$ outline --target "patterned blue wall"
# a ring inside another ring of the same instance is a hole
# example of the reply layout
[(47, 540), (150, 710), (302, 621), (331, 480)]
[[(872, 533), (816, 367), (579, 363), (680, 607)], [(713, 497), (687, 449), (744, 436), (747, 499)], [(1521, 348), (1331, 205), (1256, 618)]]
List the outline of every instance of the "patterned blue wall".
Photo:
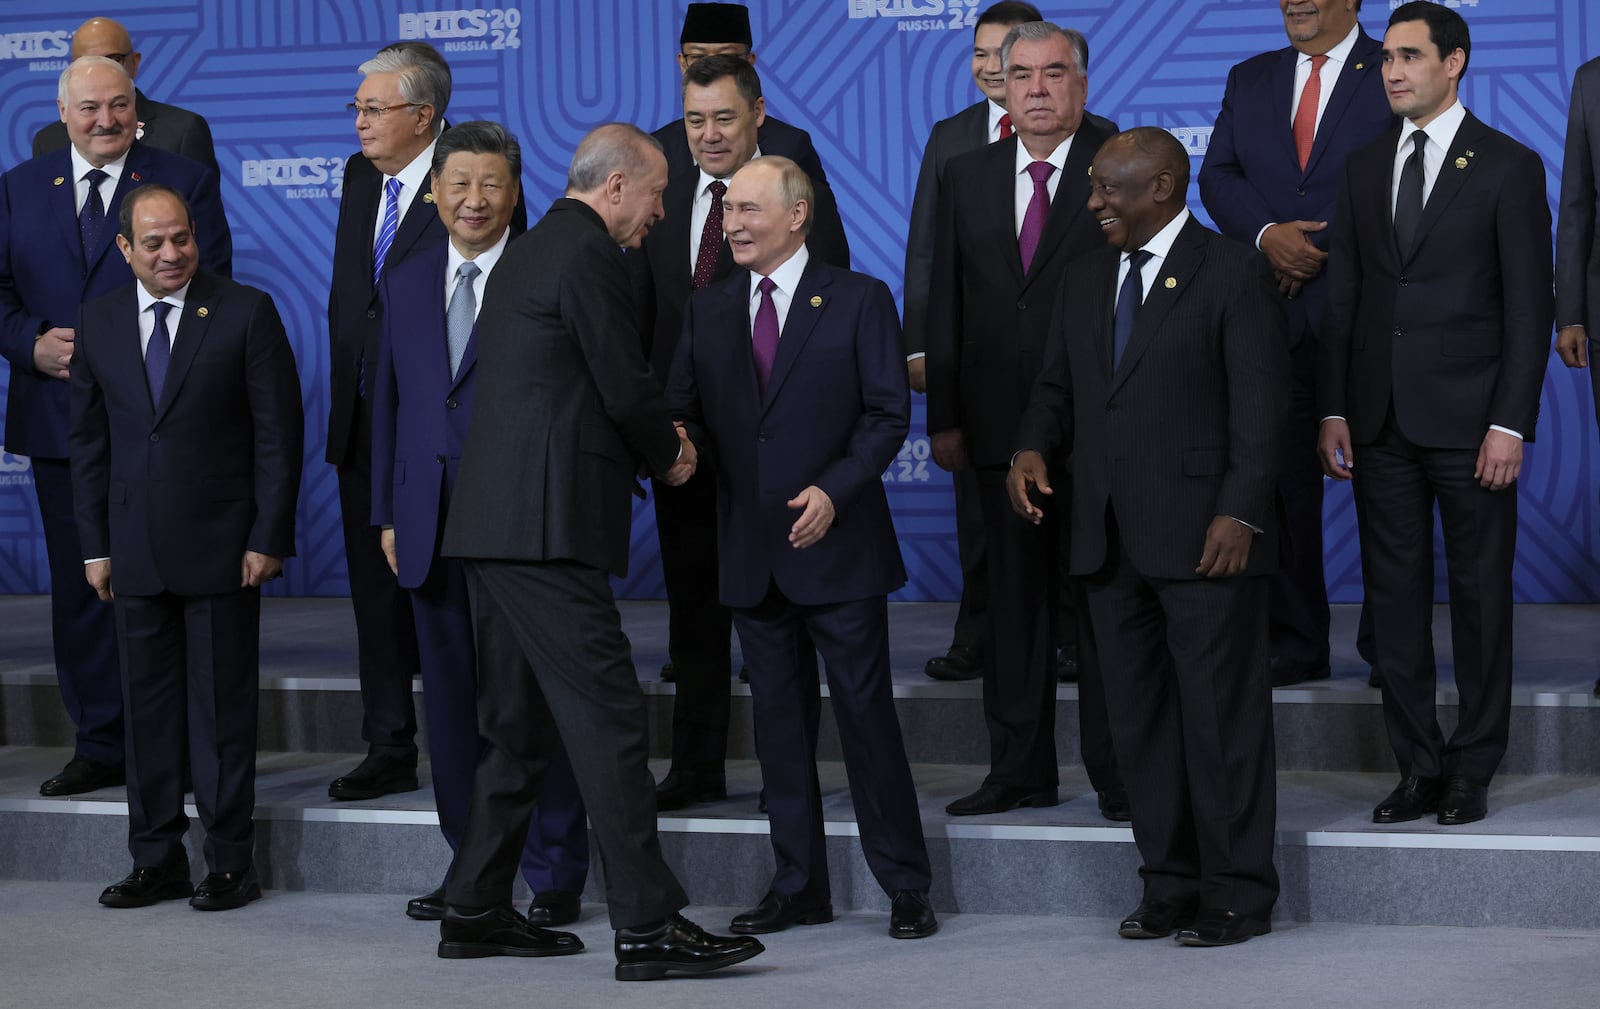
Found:
[[(53, 94), (74, 27), (90, 15), (111, 14), (127, 25), (144, 57), (140, 85), (150, 96), (204, 113), (213, 128), (235, 243), (236, 277), (272, 292), (295, 341), (308, 417), (299, 549), (280, 592), (335, 595), (346, 591), (333, 472), (322, 461), (327, 393), (324, 304), (343, 159), (355, 149), (353, 124), (341, 109), (359, 82), (354, 67), (377, 48), (398, 38), (428, 38), (444, 52), (456, 72), (451, 119), (492, 118), (507, 123), (523, 140), (527, 202), (538, 213), (560, 191), (570, 151), (588, 126), (616, 118), (651, 128), (676, 117), (675, 43), (684, 5), (680, 0), (538, 0), (495, 8), (456, 9), (438, 0), (182, 0), (125, 12), (92, 0), (5, 0), (0, 18), (0, 167), (26, 159), (34, 130), (56, 117)], [(810, 130), (835, 185), (859, 268), (899, 287), (907, 216), (922, 145), (930, 125), (978, 98), (966, 67), (972, 20), (988, 0), (750, 0), (760, 68), (770, 111)], [(1091, 42), (1090, 107), (1124, 125), (1159, 125), (1175, 132), (1201, 158), (1229, 66), (1246, 56), (1285, 44), (1277, 4), (1269, 0), (1102, 0), (1039, 4), (1050, 19), (1082, 29)], [(1600, 8), (1588, 0), (1447, 0), (1469, 19), (1476, 45), (1463, 97), (1478, 116), (1529, 144), (1546, 158), (1548, 196), (1554, 206), (1570, 78), (1583, 59), (1600, 52)], [(1600, 599), (1600, 528), (1595, 507), (1600, 464), (1587, 379), (1553, 364), (1546, 377), (1542, 424), (1523, 471), (1517, 592), (1524, 601)], [(948, 477), (930, 463), (919, 402), (912, 439), (886, 474), (911, 577), (904, 599), (950, 599), (959, 591)], [(0, 452), (0, 594), (43, 591), (47, 571), (27, 460)], [(1360, 593), (1353, 513), (1347, 487), (1327, 495), (1328, 579), (1337, 599)], [(633, 572), (619, 590), (630, 597), (661, 594), (652, 513), (636, 508)], [(1369, 0), (1362, 22), (1379, 35), (1391, 4)]]

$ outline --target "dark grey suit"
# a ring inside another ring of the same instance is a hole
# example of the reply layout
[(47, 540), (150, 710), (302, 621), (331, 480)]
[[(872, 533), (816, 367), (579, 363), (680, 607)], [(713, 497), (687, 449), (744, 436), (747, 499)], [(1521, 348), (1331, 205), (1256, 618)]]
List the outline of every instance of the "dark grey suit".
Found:
[(1600, 164), (1600, 57), (1582, 65), (1574, 77), (1566, 136), (1556, 232), (1555, 286), (1557, 327), (1584, 325), (1589, 343), (1590, 377), (1594, 386), (1597, 423), (1600, 423), (1600, 367), (1594, 360), (1600, 335), (1600, 215), (1600, 183), (1597, 179), (1597, 168)]

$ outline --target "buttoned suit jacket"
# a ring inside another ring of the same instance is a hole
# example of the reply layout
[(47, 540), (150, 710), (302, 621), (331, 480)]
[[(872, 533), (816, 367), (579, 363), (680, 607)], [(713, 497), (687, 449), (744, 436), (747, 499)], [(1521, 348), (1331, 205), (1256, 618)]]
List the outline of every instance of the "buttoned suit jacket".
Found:
[(1600, 339), (1600, 206), (1596, 167), (1600, 162), (1600, 57), (1581, 65), (1573, 80), (1562, 172), (1556, 235), (1556, 325), (1585, 325), (1590, 340)]
[[(136, 89), (136, 115), (142, 131), (141, 141), (147, 145), (189, 158), (208, 167), (220, 176), (220, 169), (216, 160), (213, 139), (206, 120), (198, 114), (176, 106), (152, 100)], [(58, 120), (43, 127), (34, 135), (31, 152), (36, 156), (65, 148), (71, 142), (64, 125)]]

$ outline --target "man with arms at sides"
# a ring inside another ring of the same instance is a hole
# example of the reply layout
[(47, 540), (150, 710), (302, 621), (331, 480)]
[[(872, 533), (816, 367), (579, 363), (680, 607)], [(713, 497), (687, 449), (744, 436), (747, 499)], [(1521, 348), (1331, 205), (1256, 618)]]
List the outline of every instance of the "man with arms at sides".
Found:
[[(205, 119), (194, 112), (152, 100), (135, 88), (136, 133), (143, 143), (199, 162), (220, 175), (211, 134)], [(142, 53), (135, 51), (128, 31), (119, 23), (106, 17), (94, 17), (80, 25), (73, 34), (71, 52), (73, 59), (91, 55), (106, 57), (122, 65), (130, 78), (136, 78), (142, 62)], [(36, 156), (64, 148), (71, 142), (63, 123), (47, 124), (34, 135), (32, 153)]]
[[(1589, 367), (1588, 333), (1600, 333), (1600, 226), (1600, 198), (1600, 182), (1595, 168), (1600, 161), (1600, 57), (1579, 67), (1572, 85), (1556, 231), (1556, 351), (1569, 368)], [(1600, 423), (1600, 369), (1590, 371), (1598, 423)], [(1595, 693), (1600, 696), (1600, 681), (1596, 681)]]
[[(935, 462), (949, 471), (970, 467), (976, 471), (987, 550), (988, 621), (983, 709), (991, 741), (990, 771), (980, 788), (946, 807), (952, 815), (996, 813), (1022, 805), (1047, 806), (1059, 802), (1055, 739), (1056, 669), (1051, 625), (1057, 598), (1058, 532), (1053, 518), (1034, 526), (1012, 514), (1004, 487), (1016, 429), (1041, 362), (1056, 295), (1071, 257), (1102, 245), (1099, 229), (1085, 207), (1092, 158), (1109, 133), (1085, 117), (1087, 45), (1080, 33), (1044, 21), (1013, 26), (1001, 48), (1015, 135), (951, 159), (942, 178), (926, 321), (928, 385), (927, 420)], [(1083, 750), (1106, 757), (1086, 766), (1104, 813), (1125, 819), (1126, 800), (1105, 735), (1104, 700), (1099, 679), (1087, 665), (1080, 672), (1080, 724), (1087, 734), (1103, 734)]]
[(640, 470), (680, 483), (694, 471), (696, 449), (672, 424), (639, 340), (625, 256), (661, 216), (667, 170), (657, 142), (635, 127), (612, 122), (590, 130), (573, 156), (566, 192), (535, 227), (508, 247), (485, 292), (477, 336), (479, 387), (442, 547), (443, 555), (463, 558), (479, 656), (479, 730), (484, 739), (464, 835), (449, 873), (438, 954), (445, 958), (562, 955), (582, 950), (578, 937), (533, 926), (510, 907), (513, 876), (554, 750), (565, 743), (602, 858), (620, 981), (717, 970), (761, 953), (759, 941), (712, 936), (678, 914), (688, 898), (661, 857), (648, 755), (646, 710), (607, 575), (626, 573), (632, 490)]
[[(695, 161), (691, 169), (671, 177), (663, 197), (666, 217), (643, 241), (643, 256), (629, 256), (638, 289), (649, 293), (644, 309), (650, 336), (650, 358), (655, 375), (665, 385), (668, 381), (689, 295), (733, 271), (734, 261), (723, 235), (723, 198), (732, 175), (760, 153), (757, 134), (765, 116), (759, 78), (751, 63), (736, 56), (720, 55), (697, 60), (686, 68), (683, 84), (685, 129)], [(657, 808), (664, 811), (726, 797), (724, 762), (729, 734), (731, 617), (717, 596), (717, 474), (705, 467), (679, 488), (655, 481), (653, 496), (670, 613), (669, 649), (676, 686), (673, 709), (672, 766), (657, 790)], [(819, 184), (814, 214), (817, 225), (805, 243), (824, 262), (848, 269), (850, 248), (830, 192)]]
[(890, 934), (897, 938), (922, 938), (938, 928), (927, 894), (931, 878), (916, 796), (892, 697), (886, 596), (906, 581), (881, 475), (899, 450), (909, 426), (909, 399), (893, 298), (881, 281), (826, 264), (808, 250), (811, 183), (794, 161), (766, 156), (742, 168), (727, 187), (724, 225), (739, 270), (690, 299), (667, 396), (671, 409), (718, 471), (719, 596), (732, 609), (747, 660), (776, 869), (769, 891), (756, 908), (732, 919), (736, 933), (765, 933), (833, 920), (816, 753), (820, 698), (816, 670), (801, 654), (822, 651), (865, 856), (876, 880), (892, 901)]
[[(1553, 318), (1550, 224), (1542, 163), (1534, 152), (1473, 117), (1457, 98), (1472, 43), (1461, 15), (1441, 5), (1416, 2), (1395, 9), (1383, 42), (1384, 79), (1389, 100), (1402, 125), (1351, 156), (1346, 169), (1329, 257), (1327, 305), (1319, 355), (1320, 458), (1328, 476), (1352, 480), (1383, 688), (1384, 715), (1402, 782), (1373, 809), (1375, 823), (1404, 822), (1436, 811), (1441, 825), (1472, 823), (1487, 814), (1487, 787), (1508, 745), (1512, 665), (1512, 574), (1523, 441), (1534, 434)], [(1437, 721), (1433, 628), (1433, 510), (1441, 514), (1447, 563), (1459, 722), (1447, 742)]]
[[(1273, 862), (1276, 786), (1268, 660), (1268, 575), (1281, 562), (1275, 475), (1290, 394), (1284, 317), (1261, 255), (1200, 225), (1185, 208), (1190, 162), (1184, 147), (1165, 130), (1142, 126), (1108, 140), (1095, 159), (1089, 206), (1112, 246), (1074, 262), (1062, 291), (1045, 364), (1015, 438), (1019, 449), (1007, 485), (1015, 511), (1035, 524), (1053, 510), (1071, 509), (1073, 574), (1085, 577), (1097, 644), (1108, 668), (1107, 701), (1118, 756), (1126, 773), (1144, 889), (1139, 906), (1119, 927), (1124, 938), (1159, 938), (1173, 933), (1186, 946), (1226, 946), (1267, 932), (1279, 885)], [(1077, 460), (1070, 493), (1050, 480), (1048, 461), (1066, 451)]]
[[(429, 187), (448, 239), (421, 251), (386, 271), (382, 280), (383, 334), (373, 390), (373, 524), (381, 528), (381, 543), (390, 567), (409, 594), (417, 632), (433, 786), (441, 829), (452, 851), (459, 848), (481, 745), (477, 720), (477, 658), (461, 561), (438, 556), (438, 535), (446, 519), (472, 409), (477, 357), (474, 335), (482, 294), (510, 239), (512, 212), (520, 192), (520, 146), (498, 123), (461, 123), (444, 132), (435, 146)], [(589, 855), (583, 810), (564, 750), (556, 748), (520, 863), (534, 896), (527, 918), (537, 925), (563, 924), (577, 920)], [(409, 917), (437, 921), (445, 911), (443, 887), (407, 903)]]
[(74, 328), (82, 303), (132, 281), (133, 275), (112, 241), (123, 198), (141, 184), (158, 182), (183, 193), (201, 227), (200, 266), (225, 276), (231, 269), (231, 241), (214, 173), (200, 164), (137, 142), (133, 83), (121, 65), (102, 57), (83, 57), (61, 72), (57, 104), (71, 141), (69, 147), (30, 159), (0, 176), (0, 350), (10, 366), (3, 445), (12, 453), (30, 457), (50, 567), (52, 638), (62, 700), (76, 728), (74, 755), (63, 770), (41, 784), (40, 794), (58, 797), (124, 783), (123, 702), (113, 613), (84, 581), (68, 456), (69, 379), (74, 351)]
[[(114, 608), (124, 675), (131, 875), (102, 892), (100, 904), (132, 908), (185, 897), (200, 911), (238, 908), (262, 895), (252, 859), (259, 678), (260, 586), (282, 572), (283, 559), (294, 554), (294, 520), (301, 469), (303, 414), (295, 360), (270, 296), (199, 268), (194, 218), (179, 192), (151, 182), (130, 193), (120, 206), (117, 245), (137, 279), (85, 304), (79, 319), (72, 372), (71, 469), (86, 582)], [(208, 876), (192, 888), (185, 849), (184, 772), (188, 768), (204, 832)]]
[[(1255, 56), (1232, 69), (1199, 178), (1202, 201), (1225, 235), (1257, 246), (1271, 262), (1287, 312), (1294, 390), (1279, 479), (1295, 562), (1271, 577), (1272, 684), (1280, 687), (1329, 676), (1329, 610), (1323, 568), (1323, 476), (1314, 451), (1320, 417), (1316, 414), (1317, 339), (1326, 289), (1323, 272), (1340, 180), (1348, 154), (1372, 142), (1396, 123), (1383, 92), (1379, 42), (1366, 34), (1357, 21), (1361, 0), (1279, 0), (1290, 46)], [(1373, 658), (1369, 609), (1363, 604), (1357, 648), (1370, 664)]]

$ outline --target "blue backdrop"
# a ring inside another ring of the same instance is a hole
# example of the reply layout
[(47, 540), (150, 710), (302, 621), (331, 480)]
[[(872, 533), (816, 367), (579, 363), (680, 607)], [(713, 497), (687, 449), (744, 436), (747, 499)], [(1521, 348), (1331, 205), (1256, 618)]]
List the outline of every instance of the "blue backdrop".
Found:
[[(0, 167), (26, 159), (35, 129), (56, 117), (55, 90), (75, 26), (91, 15), (113, 15), (127, 26), (144, 57), (139, 84), (149, 96), (203, 113), (213, 128), (235, 242), (235, 276), (273, 293), (296, 347), (308, 416), (298, 550), (277, 590), (296, 595), (347, 592), (333, 470), (323, 462), (327, 388), (325, 300), (343, 161), (355, 148), (353, 120), (342, 110), (360, 81), (355, 67), (383, 44), (402, 38), (430, 39), (450, 60), (456, 77), (450, 119), (490, 118), (505, 122), (523, 141), (526, 201), (535, 215), (560, 193), (570, 152), (589, 126), (620, 119), (651, 129), (678, 116), (675, 52), (684, 0), (542, 0), (471, 10), (405, 0), (181, 0), (121, 11), (95, 0), (5, 0), (0, 15)], [(978, 99), (967, 65), (974, 17), (990, 0), (750, 0), (758, 63), (771, 113), (810, 129), (838, 195), (858, 268), (900, 288), (907, 220), (921, 149), (931, 124)], [(1089, 106), (1123, 125), (1166, 126), (1187, 144), (1199, 169), (1229, 66), (1251, 54), (1287, 44), (1273, 0), (1102, 0), (1038, 4), (1049, 19), (1083, 30), (1090, 41)], [(1447, 0), (1467, 17), (1476, 44), (1462, 96), (1477, 115), (1540, 151), (1547, 166), (1547, 194), (1554, 207), (1570, 80), (1579, 63), (1600, 51), (1600, 6), (1589, 0)], [(1587, 378), (1553, 363), (1546, 377), (1541, 422), (1523, 471), (1516, 590), (1525, 602), (1600, 599), (1596, 502), (1600, 461)], [(886, 476), (911, 579), (901, 599), (953, 599), (960, 590), (948, 477), (931, 464), (918, 401), (911, 438)], [(48, 573), (27, 461), (0, 451), (0, 593), (43, 592)], [(1354, 517), (1347, 487), (1330, 488), (1327, 503), (1327, 578), (1336, 600), (1360, 596)], [(618, 592), (637, 598), (662, 594), (652, 510), (635, 508), (633, 568)], [(1391, 4), (1368, 0), (1361, 21), (1380, 37)]]

